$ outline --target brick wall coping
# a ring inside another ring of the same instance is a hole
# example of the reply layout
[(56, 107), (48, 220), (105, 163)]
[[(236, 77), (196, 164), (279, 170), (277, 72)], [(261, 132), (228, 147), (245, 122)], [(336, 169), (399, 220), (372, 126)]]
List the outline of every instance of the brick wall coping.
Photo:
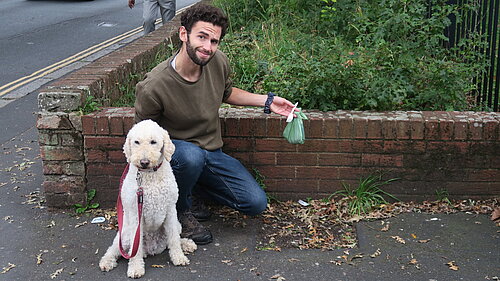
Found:
[[(322, 112), (315, 110), (304, 110), (309, 120), (305, 120), (306, 135), (316, 138), (348, 138), (430, 140), (448, 140), (465, 141), (469, 140), (496, 141), (500, 140), (500, 113), (492, 112), (468, 112), (410, 111), (375, 112), (363, 111), (345, 111), (345, 110)], [(224, 119), (235, 119), (236, 124), (224, 128), (224, 135), (250, 136), (251, 135), (264, 137), (277, 136), (275, 130), (285, 129), (286, 123), (283, 117), (274, 114), (270, 115), (263, 114), (261, 109), (249, 108), (221, 108), (219, 112), (220, 117)], [(101, 110), (82, 117), (84, 135), (119, 135), (128, 131), (133, 124), (134, 108), (105, 108)], [(271, 120), (260, 129), (251, 124), (246, 127), (241, 127), (246, 121), (237, 122), (245, 119), (260, 119)], [(102, 128), (112, 128), (112, 132)], [(104, 125), (107, 121), (110, 124)]]

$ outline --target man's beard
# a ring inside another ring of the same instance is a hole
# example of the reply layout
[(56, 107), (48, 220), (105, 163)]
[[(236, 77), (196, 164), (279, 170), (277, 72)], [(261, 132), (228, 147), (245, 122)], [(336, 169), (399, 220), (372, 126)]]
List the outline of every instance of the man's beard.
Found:
[(194, 63), (200, 66), (205, 66), (213, 57), (213, 53), (211, 53), (209, 58), (205, 60), (200, 59), (196, 54), (196, 50), (191, 46), (189, 38), (188, 39), (186, 43), (186, 48), (188, 56), (189, 56)]

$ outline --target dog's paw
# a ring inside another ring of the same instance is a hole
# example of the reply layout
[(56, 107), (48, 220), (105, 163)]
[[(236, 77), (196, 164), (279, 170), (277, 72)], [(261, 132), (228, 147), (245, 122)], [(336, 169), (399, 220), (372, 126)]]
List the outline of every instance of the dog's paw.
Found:
[(104, 257), (100, 260), (99, 265), (99, 266), (102, 271), (109, 271), (116, 267), (117, 266), (117, 262), (116, 260), (111, 258), (106, 258)]
[(138, 278), (142, 277), (145, 273), (145, 270), (144, 265), (132, 264), (129, 263), (128, 269), (127, 272), (127, 276), (130, 278)]
[(171, 255), (171, 260), (173, 264), (177, 266), (184, 265), (189, 265), (190, 261), (189, 260), (184, 254), (180, 253), (181, 254), (177, 254)]
[(184, 253), (191, 253), (197, 250), (197, 246), (193, 240), (186, 238), (181, 238), (181, 247)]

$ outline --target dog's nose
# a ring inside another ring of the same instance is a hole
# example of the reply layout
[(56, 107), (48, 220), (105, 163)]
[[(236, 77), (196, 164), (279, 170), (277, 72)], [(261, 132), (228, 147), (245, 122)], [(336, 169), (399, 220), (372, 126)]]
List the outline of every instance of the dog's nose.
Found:
[(140, 159), (140, 163), (141, 167), (145, 169), (146, 167), (147, 169), (150, 163), (150, 161), (146, 159), (142, 159), (141, 161)]

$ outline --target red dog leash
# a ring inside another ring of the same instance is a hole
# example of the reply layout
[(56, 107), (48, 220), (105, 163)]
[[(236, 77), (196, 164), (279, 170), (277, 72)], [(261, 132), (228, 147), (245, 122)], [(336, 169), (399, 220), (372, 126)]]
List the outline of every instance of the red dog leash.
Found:
[(117, 214), (118, 218), (119, 238), (119, 249), (122, 256), (127, 259), (134, 257), (137, 253), (139, 246), (140, 238), (141, 240), (140, 234), (140, 230), (142, 214), (143, 204), (143, 190), (140, 184), (136, 193), (138, 202), (138, 224), (132, 248), (132, 252), (129, 256), (123, 249), (122, 245), (121, 234), (123, 223), (123, 208), (121, 198), (121, 191), (123, 184), (123, 182), (128, 172), (129, 168), (129, 164), (127, 164), (123, 173), (120, 180), (119, 192), (117, 202)]

